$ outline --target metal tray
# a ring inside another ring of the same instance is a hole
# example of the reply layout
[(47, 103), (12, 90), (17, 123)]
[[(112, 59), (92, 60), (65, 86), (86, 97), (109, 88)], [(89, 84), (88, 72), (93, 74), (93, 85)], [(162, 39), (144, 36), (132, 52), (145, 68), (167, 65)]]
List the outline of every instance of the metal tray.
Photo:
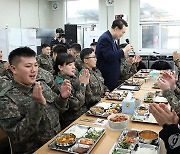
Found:
[[(133, 137), (134, 143), (130, 143), (130, 145), (126, 147), (128, 148), (126, 149), (121, 147), (123, 140), (123, 138), (125, 138), (128, 132), (128, 131), (132, 131), (130, 130), (124, 130), (119, 137), (116, 142), (113, 146), (109, 153), (110, 154), (116, 154), (118, 152), (122, 154), (131, 154), (142, 153), (140, 154), (145, 153), (140, 151), (144, 150), (146, 153), (148, 149), (149, 152), (150, 150), (152, 154), (159, 154), (160, 150), (159, 137), (158, 140), (156, 142), (148, 143), (141, 143), (139, 137), (140, 136), (138, 136), (134, 138)], [(139, 133), (141, 131), (138, 131), (138, 135)]]
[[(149, 123), (154, 124), (158, 124), (156, 120), (153, 115), (149, 112), (149, 105), (141, 105), (135, 109), (134, 113), (131, 117), (130, 120), (136, 122)], [(141, 106), (145, 107), (148, 111), (143, 114), (139, 113), (138, 111)]]
[[(54, 140), (48, 145), (48, 149), (49, 148), (53, 150), (61, 151), (69, 153), (78, 153), (73, 150), (80, 147), (81, 148), (88, 149), (87, 152), (84, 153), (89, 154), (95, 146), (105, 133), (106, 131), (106, 129), (97, 127), (93, 127), (80, 124), (75, 124), (71, 126), (61, 134), (66, 133), (74, 133), (72, 134), (76, 135), (76, 141), (74, 145), (70, 146), (59, 146), (57, 145), (55, 140)], [(83, 137), (90, 139), (90, 138), (93, 139), (94, 143), (91, 145), (81, 144), (80, 141), (80, 139)]]
[(126, 99), (127, 94), (128, 96), (128, 91), (126, 90), (115, 90), (113, 91), (106, 96), (104, 97), (109, 100), (113, 100), (122, 101), (125, 97)]
[[(122, 111), (122, 104), (114, 103), (98, 102), (100, 103), (98, 103), (94, 106), (90, 108), (91, 109), (87, 111), (86, 114), (86, 115), (99, 117), (103, 118), (107, 118), (113, 111), (114, 110), (118, 111), (115, 113), (121, 113)], [(104, 108), (105, 109), (101, 112), (97, 112), (97, 113), (92, 112), (92, 108), (93, 108), (96, 107)]]

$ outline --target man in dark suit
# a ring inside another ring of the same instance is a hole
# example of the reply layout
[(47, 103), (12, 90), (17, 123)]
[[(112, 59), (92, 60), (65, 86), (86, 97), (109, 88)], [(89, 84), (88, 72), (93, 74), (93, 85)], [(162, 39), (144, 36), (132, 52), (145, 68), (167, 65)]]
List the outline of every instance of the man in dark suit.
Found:
[(96, 46), (97, 64), (97, 66), (101, 72), (104, 79), (104, 83), (108, 88), (111, 91), (118, 86), (118, 82), (120, 78), (120, 63), (121, 63), (120, 59), (124, 57), (128, 57), (128, 55), (129, 51), (133, 48), (132, 47), (129, 43), (124, 49), (121, 49), (119, 50), (117, 45), (115, 41), (121, 38), (125, 32), (128, 25), (126, 21), (122, 19), (116, 19), (118, 20), (114, 20), (112, 24), (111, 29), (102, 34), (99, 39)]

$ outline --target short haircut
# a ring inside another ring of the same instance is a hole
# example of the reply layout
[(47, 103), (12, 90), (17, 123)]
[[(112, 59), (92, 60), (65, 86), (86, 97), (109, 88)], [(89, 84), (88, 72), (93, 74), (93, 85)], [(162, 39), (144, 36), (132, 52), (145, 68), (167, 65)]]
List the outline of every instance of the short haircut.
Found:
[(48, 47), (50, 47), (50, 45), (48, 44), (42, 44), (41, 47), (42, 49)]
[(84, 59), (88, 58), (89, 55), (95, 51), (91, 48), (84, 48), (80, 53), (80, 57), (83, 63), (84, 63)]
[(64, 32), (65, 31), (61, 28), (57, 28), (56, 30), (56, 34), (57, 33), (63, 34)]
[(123, 19), (117, 19), (113, 21), (111, 28), (114, 29), (117, 27), (120, 29), (124, 28), (123, 27), (123, 25), (127, 27), (128, 27), (128, 26), (127, 22)]
[(81, 45), (77, 43), (73, 43), (70, 48), (72, 48), (76, 50), (78, 52), (82, 51), (81, 50)]
[(96, 46), (97, 44), (97, 42), (93, 42), (89, 45), (92, 46)]
[(60, 44), (56, 45), (53, 49), (53, 53), (58, 53), (56, 54), (63, 53), (67, 53), (67, 47), (66, 46), (62, 44)]
[(20, 58), (23, 57), (35, 57), (36, 55), (35, 51), (28, 47), (21, 47), (16, 49), (12, 51), (11, 51), (8, 57), (8, 58), (10, 65), (16, 65), (20, 62)]
[(59, 71), (59, 70), (58, 66), (61, 65), (59, 66), (68, 65), (70, 63), (75, 62), (75, 58), (70, 54), (66, 53), (60, 53), (59, 55), (58, 53), (54, 66), (54, 70), (55, 70), (54, 74), (57, 75)]

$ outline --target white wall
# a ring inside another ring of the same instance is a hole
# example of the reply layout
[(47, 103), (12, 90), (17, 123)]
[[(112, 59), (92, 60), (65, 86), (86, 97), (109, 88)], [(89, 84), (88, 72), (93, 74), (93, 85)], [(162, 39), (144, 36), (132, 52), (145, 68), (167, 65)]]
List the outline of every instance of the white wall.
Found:
[(1, 16), (0, 21), (0, 28), (4, 28), (7, 26), (11, 28), (49, 28), (50, 26), (49, 18), (50, 18), (49, 8), (50, 10), (49, 3), (51, 3), (46, 0), (0, 0), (0, 12)]

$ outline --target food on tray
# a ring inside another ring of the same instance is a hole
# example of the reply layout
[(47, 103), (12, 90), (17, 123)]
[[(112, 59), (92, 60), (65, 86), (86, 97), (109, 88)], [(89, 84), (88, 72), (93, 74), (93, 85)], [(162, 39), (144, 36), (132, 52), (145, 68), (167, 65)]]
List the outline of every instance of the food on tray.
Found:
[(85, 135), (86, 138), (93, 139), (97, 139), (102, 133), (102, 131), (93, 130), (89, 132)]
[(127, 120), (128, 119), (124, 116), (120, 116), (116, 115), (116, 116), (109, 119), (110, 121), (117, 122), (122, 122)]
[(126, 136), (126, 138), (125, 136), (122, 140), (123, 142), (134, 143), (137, 141), (131, 137)]
[(143, 115), (147, 113), (148, 113), (148, 108), (144, 106), (139, 106), (138, 110), (137, 108), (137, 113), (141, 115)]
[(91, 139), (85, 138), (81, 138), (80, 141), (81, 144), (92, 145), (94, 144), (94, 141)]
[(110, 114), (113, 113), (118, 113), (118, 111), (117, 110), (113, 108), (110, 108), (105, 111)]
[(158, 82), (156, 82), (153, 84), (153, 88), (158, 89), (159, 89)]
[(130, 148), (131, 143), (127, 142), (120, 142), (118, 145), (119, 148), (128, 149)]
[(71, 145), (75, 143), (76, 137), (74, 134), (70, 133), (71, 134), (62, 134), (62, 135), (57, 137), (56, 140), (56, 144), (62, 146), (67, 146)]
[(145, 131), (141, 131), (139, 134), (139, 135), (141, 139), (150, 140), (154, 140), (158, 138), (158, 134), (156, 132), (149, 130), (143, 130)]
[(152, 102), (154, 98), (154, 93), (152, 92), (148, 92), (144, 100), (145, 101)]
[(100, 106), (93, 106), (95, 107), (91, 107), (90, 110), (93, 114), (100, 114), (104, 112), (104, 108)]
[(126, 152), (120, 151), (120, 149), (116, 149), (111, 153), (114, 154), (128, 154)]
[(108, 99), (121, 100), (122, 100), (127, 96), (128, 92), (126, 91), (122, 91), (119, 93), (113, 92), (111, 93), (107, 93), (109, 94), (105, 97)]
[(138, 136), (138, 132), (135, 130), (132, 130), (128, 131), (128, 132), (126, 136), (134, 138)]
[(86, 152), (90, 149), (83, 147), (76, 147), (78, 148), (74, 148), (73, 151), (74, 152), (81, 154), (87, 153)]

